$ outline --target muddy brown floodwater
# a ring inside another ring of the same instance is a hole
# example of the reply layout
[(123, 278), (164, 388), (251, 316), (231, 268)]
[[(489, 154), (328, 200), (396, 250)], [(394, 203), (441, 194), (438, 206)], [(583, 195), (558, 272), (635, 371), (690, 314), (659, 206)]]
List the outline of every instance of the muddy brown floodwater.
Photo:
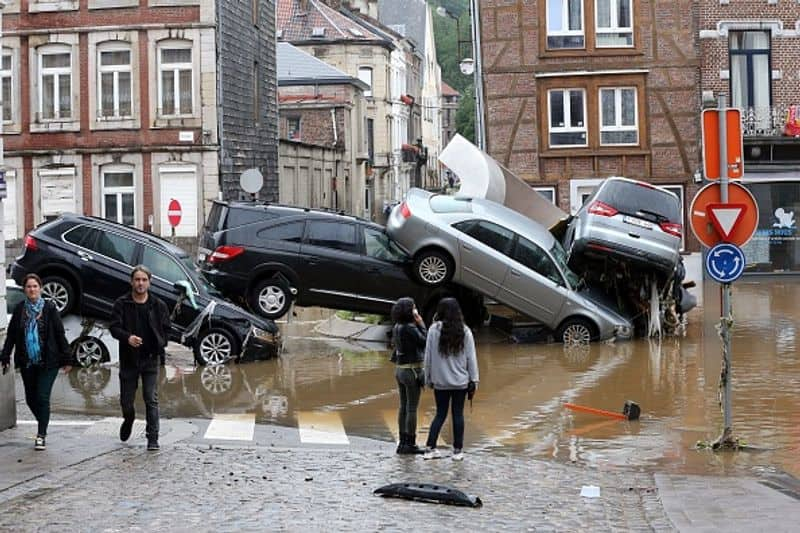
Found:
[[(797, 347), (797, 325), (800, 321), (800, 285), (792, 279), (750, 279), (734, 285), (733, 376), (733, 434), (754, 447), (753, 451), (721, 454), (695, 449), (698, 441), (713, 441), (721, 431), (722, 416), (718, 402), (721, 344), (715, 328), (719, 321), (719, 285), (707, 282), (702, 307), (691, 312), (685, 337), (656, 341), (647, 339), (568, 350), (559, 345), (511, 344), (499, 333), (486, 328), (477, 333), (481, 382), (472, 408), (467, 406), (466, 447), (498, 453), (529, 455), (602, 467), (628, 466), (686, 473), (716, 473), (772, 466), (800, 475), (800, 366)], [(219, 413), (255, 412), (258, 422), (295, 426), (305, 413), (323, 412), (340, 420), (347, 434), (392, 440), (396, 434), (396, 390), (386, 346), (353, 343), (322, 338), (314, 330), (314, 321), (284, 324), (287, 352), (278, 360), (195, 370), (189, 358), (168, 364), (161, 378), (160, 393), (163, 417), (209, 417)], [(118, 379), (114, 368), (60, 377), (53, 394), (55, 411), (118, 416)], [(626, 399), (636, 401), (643, 409), (639, 422), (610, 420), (567, 410), (562, 405), (567, 402), (620, 412)], [(421, 441), (434, 412), (432, 393), (425, 391), (420, 408)], [(447, 426), (442, 436), (449, 442), (450, 434)]]

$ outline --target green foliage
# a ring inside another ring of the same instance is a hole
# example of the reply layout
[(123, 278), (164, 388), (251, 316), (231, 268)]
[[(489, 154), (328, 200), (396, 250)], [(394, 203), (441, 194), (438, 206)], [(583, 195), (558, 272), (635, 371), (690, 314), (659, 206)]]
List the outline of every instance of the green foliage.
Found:
[(463, 94), (456, 115), (456, 128), (457, 132), (474, 144), (475, 142), (475, 101), (473, 88), (471, 85), (465, 94)]

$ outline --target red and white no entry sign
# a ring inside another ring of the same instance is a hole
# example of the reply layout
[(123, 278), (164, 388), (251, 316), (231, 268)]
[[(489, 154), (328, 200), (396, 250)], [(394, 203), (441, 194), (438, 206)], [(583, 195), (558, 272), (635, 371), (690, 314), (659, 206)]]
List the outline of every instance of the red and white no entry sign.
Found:
[(171, 199), (167, 209), (168, 221), (172, 227), (176, 227), (180, 223), (182, 216), (182, 209), (180, 204), (177, 199)]

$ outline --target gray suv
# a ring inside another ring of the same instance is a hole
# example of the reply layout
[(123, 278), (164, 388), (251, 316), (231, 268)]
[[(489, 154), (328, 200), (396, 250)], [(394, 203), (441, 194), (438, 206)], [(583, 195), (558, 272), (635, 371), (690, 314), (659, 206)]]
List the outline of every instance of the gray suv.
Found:
[(413, 273), (424, 285), (435, 286), (451, 281), (481, 293), (540, 322), (553, 331), (557, 340), (572, 343), (616, 337), (627, 338), (633, 334), (630, 321), (591, 297), (581, 286), (579, 279), (567, 266), (565, 253), (561, 245), (546, 228), (530, 219), (500, 204), (484, 199), (464, 199), (435, 194), (418, 189), (410, 189), (404, 202), (393, 209), (387, 222), (386, 232), (413, 257)]
[(670, 278), (678, 263), (682, 234), (681, 211), (678, 196), (664, 189), (645, 182), (616, 177), (606, 179), (587, 200), (569, 224), (564, 239), (564, 247), (569, 255), (569, 264), (580, 271), (584, 267), (586, 257), (607, 260), (631, 266), (635, 269), (658, 272)]

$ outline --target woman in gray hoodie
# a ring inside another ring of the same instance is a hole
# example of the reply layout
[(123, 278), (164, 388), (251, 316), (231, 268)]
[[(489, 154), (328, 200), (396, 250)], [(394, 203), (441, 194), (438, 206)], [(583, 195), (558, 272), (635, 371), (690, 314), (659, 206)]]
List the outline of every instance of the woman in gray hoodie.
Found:
[(433, 459), (444, 456), (436, 447), (439, 433), (446, 419), (449, 406), (452, 401), (453, 445), (453, 460), (463, 460), (463, 440), (465, 423), (463, 413), (470, 382), (476, 388), (479, 377), (474, 339), (471, 331), (464, 324), (462, 312), (456, 298), (444, 298), (439, 303), (436, 314), (436, 321), (428, 331), (425, 352), (424, 366), (427, 385), (433, 388), (436, 406), (436, 415), (431, 425), (427, 442), (428, 450), (422, 458)]

